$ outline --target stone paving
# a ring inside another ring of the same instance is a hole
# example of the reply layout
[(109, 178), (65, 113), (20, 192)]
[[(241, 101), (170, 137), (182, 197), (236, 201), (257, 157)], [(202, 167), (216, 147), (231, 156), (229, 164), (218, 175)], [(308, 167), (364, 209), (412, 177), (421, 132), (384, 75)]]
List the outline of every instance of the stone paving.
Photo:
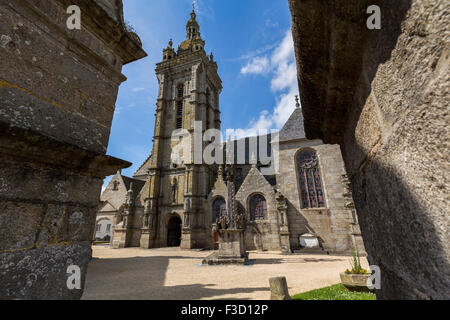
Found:
[[(291, 295), (335, 284), (340, 282), (339, 273), (350, 266), (351, 257), (313, 254), (282, 255), (274, 253), (260, 253), (250, 252), (251, 265), (245, 266), (201, 266), (202, 259), (213, 252), (209, 251), (182, 250), (178, 248), (147, 249), (129, 248), (117, 250), (111, 249), (107, 246), (93, 246), (93, 260), (89, 263), (84, 295), (83, 299), (89, 300), (104, 299), (134, 299), (165, 300), (232, 299), (251, 300), (258, 299), (265, 300), (270, 298), (269, 283), (269, 277), (286, 276), (289, 289)], [(367, 268), (367, 261), (362, 259), (363, 266)]]

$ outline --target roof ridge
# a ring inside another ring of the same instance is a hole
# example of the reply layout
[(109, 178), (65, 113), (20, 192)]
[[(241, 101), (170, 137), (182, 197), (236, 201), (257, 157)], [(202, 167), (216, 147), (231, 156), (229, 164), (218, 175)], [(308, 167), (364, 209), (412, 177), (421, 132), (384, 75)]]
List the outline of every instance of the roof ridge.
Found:
[(134, 176), (143, 168), (150, 159), (152, 155), (153, 154), (150, 154), (139, 168), (133, 175)]

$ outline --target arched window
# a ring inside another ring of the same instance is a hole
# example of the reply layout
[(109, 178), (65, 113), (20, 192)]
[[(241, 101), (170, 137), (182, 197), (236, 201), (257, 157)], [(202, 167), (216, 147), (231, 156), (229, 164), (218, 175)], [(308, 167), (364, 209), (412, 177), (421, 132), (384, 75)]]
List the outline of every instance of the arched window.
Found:
[(225, 198), (219, 197), (215, 199), (213, 203), (213, 223), (215, 223), (220, 216), (227, 213), (226, 212), (227, 208), (226, 207), (226, 203), (224, 199)]
[(298, 171), (301, 196), (301, 205), (302, 209), (309, 208), (321, 208), (325, 207), (325, 202), (323, 193), (322, 184), (318, 160), (315, 150), (303, 150), (297, 154), (296, 163)]
[(182, 84), (177, 87), (177, 101), (176, 120), (176, 127), (177, 129), (181, 129), (182, 127), (183, 107), (184, 87)]
[(267, 215), (267, 207), (266, 200), (263, 195), (258, 194), (254, 195), (250, 198), (250, 217), (251, 221), (260, 220), (265, 219)]

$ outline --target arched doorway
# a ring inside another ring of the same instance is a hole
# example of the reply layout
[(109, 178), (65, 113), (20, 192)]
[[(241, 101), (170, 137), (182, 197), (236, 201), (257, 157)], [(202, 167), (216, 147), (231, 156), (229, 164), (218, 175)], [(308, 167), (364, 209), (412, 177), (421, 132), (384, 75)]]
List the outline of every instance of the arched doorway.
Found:
[(167, 246), (170, 247), (176, 247), (180, 246), (181, 242), (181, 229), (182, 223), (181, 219), (177, 216), (172, 216), (168, 222), (167, 227)]

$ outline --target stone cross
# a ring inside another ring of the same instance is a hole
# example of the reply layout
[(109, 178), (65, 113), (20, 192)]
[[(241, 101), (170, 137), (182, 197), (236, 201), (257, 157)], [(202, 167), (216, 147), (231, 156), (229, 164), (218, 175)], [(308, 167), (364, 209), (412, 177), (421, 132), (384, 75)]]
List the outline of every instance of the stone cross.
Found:
[[(232, 165), (227, 165), (225, 171), (227, 187), (227, 214), (231, 223), (233, 223), (235, 214), (235, 192), (234, 171), (234, 166)], [(230, 226), (233, 228), (236, 226)]]

